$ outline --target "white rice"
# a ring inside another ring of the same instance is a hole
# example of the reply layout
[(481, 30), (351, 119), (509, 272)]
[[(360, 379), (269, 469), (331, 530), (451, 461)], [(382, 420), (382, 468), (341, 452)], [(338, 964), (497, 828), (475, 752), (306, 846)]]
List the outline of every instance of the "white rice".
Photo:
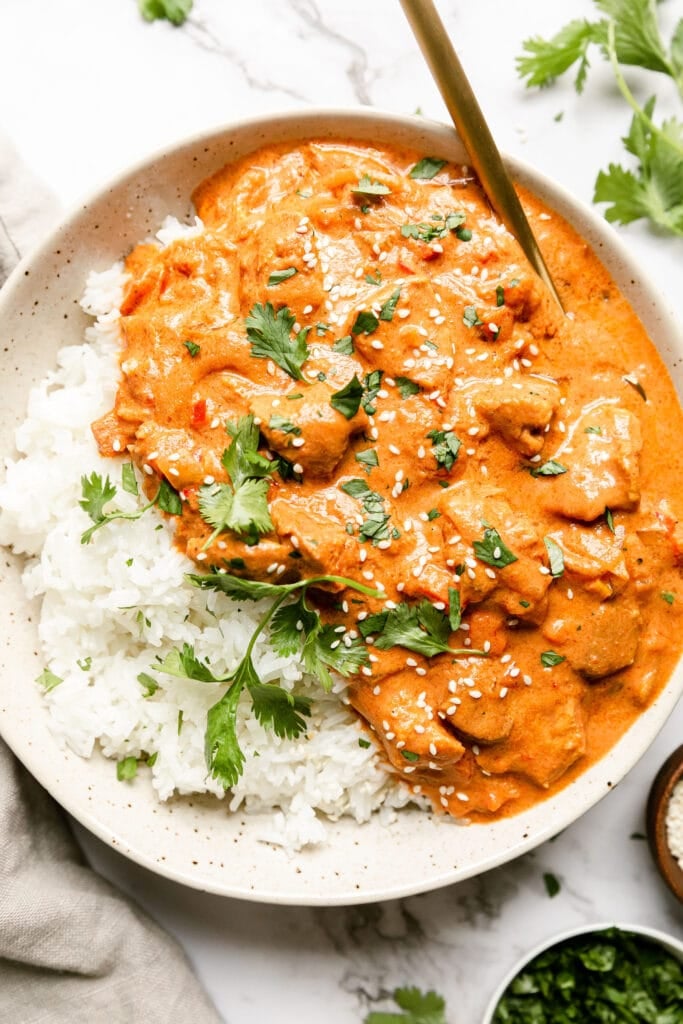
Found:
[[(98, 744), (105, 756), (117, 761), (130, 756), (158, 754), (152, 769), (141, 768), (137, 780), (120, 785), (145, 785), (148, 774), (161, 801), (178, 794), (209, 793), (224, 797), (222, 787), (208, 775), (204, 757), (205, 715), (226, 687), (179, 679), (154, 672), (155, 659), (184, 643), (193, 644), (198, 657), (208, 659), (215, 675), (227, 673), (237, 664), (264, 608), (257, 604), (238, 605), (224, 596), (189, 587), (183, 575), (197, 568), (172, 546), (172, 524), (152, 510), (136, 521), (115, 521), (97, 532), (88, 546), (80, 543), (81, 534), (92, 523), (79, 505), (82, 476), (97, 471), (119, 486), (112, 506), (134, 509), (139, 502), (120, 488), (120, 463), (99, 456), (89, 425), (112, 407), (118, 380), (119, 312), (125, 278), (120, 262), (107, 271), (90, 274), (81, 305), (95, 320), (82, 345), (61, 348), (55, 369), (30, 393), (27, 419), (16, 432), (17, 459), (7, 461), (5, 482), (0, 488), (0, 542), (28, 556), (23, 578), (28, 597), (42, 597), (39, 634), (45, 666), (64, 680), (45, 696), (50, 729), (59, 742), (87, 759)], [(260, 678), (314, 698), (307, 734), (295, 740), (280, 739), (262, 728), (250, 713), (248, 698), (240, 705), (238, 737), (246, 758), (244, 774), (225, 801), (231, 811), (268, 812), (254, 821), (261, 839), (293, 849), (325, 840), (325, 819), (348, 815), (362, 823), (376, 810), (388, 821), (412, 798), (373, 748), (360, 747), (361, 726), (343, 703), (345, 687), (339, 679), (332, 694), (322, 694), (318, 683), (304, 675), (299, 657), (279, 657), (261, 636), (253, 653)], [(164, 246), (183, 233), (201, 233), (201, 221), (187, 227), (168, 217), (156, 237)], [(161, 687), (147, 700), (137, 676), (151, 671)]]

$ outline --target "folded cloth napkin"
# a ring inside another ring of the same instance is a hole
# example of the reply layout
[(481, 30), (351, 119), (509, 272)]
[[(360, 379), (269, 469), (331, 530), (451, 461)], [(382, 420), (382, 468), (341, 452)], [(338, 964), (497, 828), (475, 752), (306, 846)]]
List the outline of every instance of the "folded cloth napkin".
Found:
[[(218, 1024), (220, 1018), (199, 985), (181, 948), (133, 903), (88, 867), (70, 829), (66, 815), (17, 762), (0, 738), (0, 1021), (10, 1024), (163, 1024), (189, 1021), (193, 1024)], [(0, 137), (0, 285), (22, 253), (35, 242), (56, 217), (58, 205), (46, 189), (29, 174), (10, 145)]]

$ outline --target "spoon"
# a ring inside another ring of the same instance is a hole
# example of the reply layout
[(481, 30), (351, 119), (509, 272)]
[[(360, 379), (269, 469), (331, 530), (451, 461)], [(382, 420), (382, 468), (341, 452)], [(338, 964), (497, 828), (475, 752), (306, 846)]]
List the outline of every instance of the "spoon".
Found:
[(467, 151), (472, 165), (493, 207), (509, 231), (514, 235), (535, 271), (548, 288), (560, 307), (565, 310), (530, 225), (472, 89), (432, 0), (399, 0), (446, 105), (449, 113)]

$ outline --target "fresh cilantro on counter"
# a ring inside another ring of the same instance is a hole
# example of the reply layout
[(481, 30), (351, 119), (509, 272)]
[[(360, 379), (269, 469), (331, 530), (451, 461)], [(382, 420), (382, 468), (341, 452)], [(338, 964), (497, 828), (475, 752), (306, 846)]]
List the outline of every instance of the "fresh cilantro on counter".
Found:
[(138, 0), (139, 9), (143, 18), (148, 21), (163, 19), (167, 20), (177, 27), (184, 23), (193, 7), (193, 0)]
[(636, 161), (635, 170), (612, 162), (606, 171), (600, 171), (595, 183), (594, 202), (610, 204), (605, 213), (607, 220), (625, 224), (643, 217), (676, 235), (683, 235), (683, 122), (673, 116), (656, 125), (654, 119), (655, 95), (640, 107), (623, 76), (622, 65), (628, 65), (670, 76), (683, 99), (683, 19), (679, 20), (668, 43), (663, 39), (654, 0), (593, 0), (603, 17), (596, 21), (577, 19), (570, 22), (549, 40), (534, 36), (523, 43), (523, 53), (517, 60), (517, 70), (528, 86), (547, 86), (573, 66), (579, 65), (574, 84), (578, 94), (583, 92), (589, 66), (588, 53), (593, 46), (611, 65), (618, 88), (633, 113), (629, 131), (622, 141), (626, 150)]
[(433, 991), (423, 992), (415, 987), (397, 988), (392, 995), (393, 1002), (403, 1013), (373, 1011), (366, 1016), (363, 1024), (447, 1024), (445, 1014), (445, 1000)]

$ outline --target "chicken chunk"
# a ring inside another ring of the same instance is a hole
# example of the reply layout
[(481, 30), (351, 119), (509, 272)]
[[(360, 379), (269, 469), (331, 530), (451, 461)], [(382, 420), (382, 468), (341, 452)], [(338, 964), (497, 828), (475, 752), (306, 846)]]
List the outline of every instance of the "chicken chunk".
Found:
[(574, 610), (573, 604), (564, 597), (556, 596), (551, 607), (551, 612), (543, 630), (557, 652), (565, 657), (572, 668), (590, 680), (600, 679), (633, 664), (637, 651), (642, 620), (637, 605), (626, 600), (595, 602), (587, 613), (584, 608), (579, 615)]
[(543, 615), (550, 576), (540, 571), (547, 559), (544, 546), (532, 522), (524, 514), (514, 511), (498, 490), (462, 481), (443, 491), (438, 507), (442, 514), (445, 545), (449, 556), (462, 566), (460, 590), (463, 606), (491, 597), (509, 613), (517, 617), (534, 619)]
[(291, 400), (283, 400), (280, 392), (253, 396), (249, 408), (259, 423), (261, 431), (271, 448), (302, 467), (302, 473), (315, 477), (328, 477), (343, 457), (353, 436), (366, 428), (368, 422), (366, 414), (361, 406), (350, 420), (331, 405), (332, 390), (326, 381), (304, 386), (298, 391), (292, 393)]
[(490, 432), (497, 434), (511, 447), (527, 456), (537, 454), (543, 447), (546, 431), (559, 404), (561, 396), (560, 390), (555, 382), (538, 377), (525, 377), (520, 380), (497, 378), (493, 381), (477, 381), (467, 385), (456, 393), (455, 414), (457, 423), (469, 427), (475, 419), (483, 422), (478, 436), (481, 440)]
[(479, 767), (493, 774), (515, 772), (526, 777), (542, 788), (548, 788), (585, 752), (586, 740), (579, 685), (572, 686), (563, 682), (557, 684), (556, 700), (550, 701), (545, 687), (519, 687), (511, 704), (514, 723), (508, 739), (501, 743), (483, 747), (476, 757)]
[(345, 523), (353, 519), (356, 511), (354, 500), (334, 488), (322, 489), (312, 497), (298, 498), (294, 492), (283, 498), (275, 497), (270, 504), (271, 517), (278, 537), (298, 551), (301, 573), (311, 575), (334, 573), (338, 575), (356, 576), (358, 572), (358, 541), (346, 532)]
[(606, 508), (630, 510), (637, 506), (640, 497), (639, 482), (639, 459), (641, 448), (640, 421), (629, 411), (608, 402), (585, 408), (573, 425), (566, 440), (552, 458), (566, 468), (566, 472), (539, 481), (539, 486), (544, 486), (545, 508), (569, 518), (590, 522), (604, 514)]
[(426, 708), (417, 706), (414, 699), (414, 672), (406, 671), (382, 679), (379, 695), (375, 693), (373, 688), (356, 684), (351, 687), (351, 704), (373, 728), (378, 738), (383, 744), (387, 755), (392, 764), (403, 774), (407, 767), (413, 769), (417, 775), (437, 771), (458, 762), (466, 751), (464, 747), (437, 715), (429, 716)]

